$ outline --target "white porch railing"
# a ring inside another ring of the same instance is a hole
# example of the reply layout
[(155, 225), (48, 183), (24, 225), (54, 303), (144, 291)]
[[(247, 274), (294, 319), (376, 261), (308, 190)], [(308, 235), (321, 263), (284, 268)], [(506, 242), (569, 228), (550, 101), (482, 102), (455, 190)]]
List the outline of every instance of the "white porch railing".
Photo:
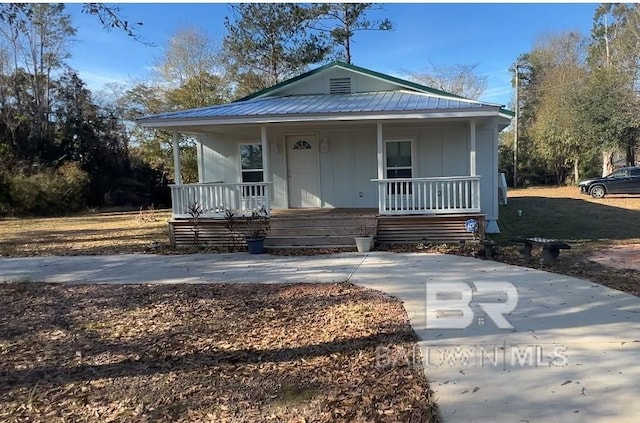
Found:
[(480, 176), (456, 176), (454, 177), (416, 178), (389, 179), (375, 180), (378, 184), (379, 212), (382, 215), (429, 214), (460, 213), (480, 213)]
[(234, 210), (238, 215), (249, 215), (252, 210), (257, 210), (263, 207), (270, 213), (269, 183), (265, 182), (258, 183), (206, 183), (175, 185), (171, 185), (173, 217), (182, 218), (190, 218), (187, 208), (190, 204), (197, 203), (202, 209), (201, 217), (208, 218), (223, 218), (226, 209)]

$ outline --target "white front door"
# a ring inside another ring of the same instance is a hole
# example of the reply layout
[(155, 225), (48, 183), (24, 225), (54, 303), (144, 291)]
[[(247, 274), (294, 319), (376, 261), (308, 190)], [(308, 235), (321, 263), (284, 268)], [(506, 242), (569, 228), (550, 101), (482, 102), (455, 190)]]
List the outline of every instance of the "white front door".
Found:
[(288, 176), (288, 189), (289, 207), (294, 208), (315, 208), (320, 207), (320, 197), (318, 141), (317, 136), (313, 135), (291, 135), (286, 137)]

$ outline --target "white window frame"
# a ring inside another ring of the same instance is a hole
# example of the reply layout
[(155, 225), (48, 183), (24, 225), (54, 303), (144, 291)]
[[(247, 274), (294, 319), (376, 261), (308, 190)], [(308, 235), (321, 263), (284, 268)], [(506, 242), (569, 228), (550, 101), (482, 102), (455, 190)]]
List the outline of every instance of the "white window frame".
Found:
[[(388, 169), (411, 169), (411, 178), (415, 178), (415, 160), (416, 156), (415, 145), (415, 140), (411, 138), (399, 138), (397, 139), (384, 139), (384, 152), (383, 156), (384, 162), (384, 179), (396, 179), (394, 178), (388, 178)], [(387, 163), (387, 143), (396, 143), (399, 142), (410, 142), (411, 160), (411, 166), (397, 167), (388, 167)]]
[[(242, 164), (242, 147), (248, 145), (257, 145), (262, 147), (262, 143), (259, 141), (243, 141), (238, 143), (239, 165), (240, 175), (240, 183), (244, 183), (243, 176), (244, 172), (256, 172), (260, 171), (263, 175), (263, 182), (264, 180), (264, 162), (262, 163), (262, 167), (258, 169), (243, 169)], [(266, 152), (262, 151), (262, 160), (264, 161), (264, 153)]]

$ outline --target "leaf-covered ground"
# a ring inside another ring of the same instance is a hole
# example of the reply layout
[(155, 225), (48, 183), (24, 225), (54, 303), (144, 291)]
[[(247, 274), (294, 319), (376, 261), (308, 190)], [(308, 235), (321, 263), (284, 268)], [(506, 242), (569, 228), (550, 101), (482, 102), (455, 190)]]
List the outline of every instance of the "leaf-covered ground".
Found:
[(154, 252), (159, 249), (165, 249), (168, 244), (168, 227), (167, 222), (171, 213), (166, 210), (144, 210), (139, 212), (94, 213), (64, 217), (38, 218), (10, 218), (0, 219), (0, 256), (14, 257), (27, 256), (116, 254), (147, 252)]
[(436, 410), (421, 366), (405, 353), (415, 351), (415, 338), (401, 303), (381, 293), (348, 284), (251, 285), (247, 284), (204, 285), (93, 285), (75, 286), (35, 283), (0, 284), (0, 421), (102, 421), (156, 422), (161, 421), (207, 421), (224, 422), (275, 421), (296, 422), (365, 421), (437, 422)]

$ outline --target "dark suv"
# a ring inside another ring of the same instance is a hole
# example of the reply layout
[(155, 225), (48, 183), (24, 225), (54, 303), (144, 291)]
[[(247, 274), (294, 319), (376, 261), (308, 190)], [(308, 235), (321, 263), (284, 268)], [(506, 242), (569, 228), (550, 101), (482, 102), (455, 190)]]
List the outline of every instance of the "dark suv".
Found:
[(617, 170), (609, 175), (605, 177), (581, 181), (579, 184), (581, 192), (585, 194), (589, 194), (595, 198), (602, 198), (608, 194), (640, 194), (640, 167), (626, 167)]

